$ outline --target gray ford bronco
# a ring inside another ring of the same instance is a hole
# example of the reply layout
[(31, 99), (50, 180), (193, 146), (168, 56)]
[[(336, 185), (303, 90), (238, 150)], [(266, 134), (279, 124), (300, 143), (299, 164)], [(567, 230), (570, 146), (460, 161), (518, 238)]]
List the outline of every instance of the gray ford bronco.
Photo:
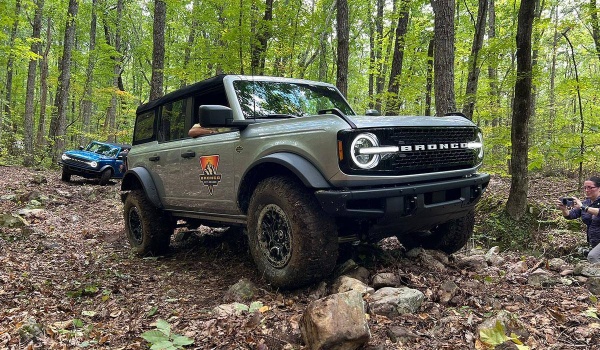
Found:
[[(422, 246), (451, 253), (461, 249), (472, 235), (474, 224), (474, 209), (489, 181), (489, 175), (476, 172), (484, 160), (481, 131), (461, 114), (439, 117), (411, 116), (380, 116), (373, 110), (358, 116), (339, 91), (331, 84), (295, 79), (230, 75), (220, 75), (173, 92), (138, 108), (133, 138), (133, 146), (127, 158), (128, 170), (122, 181), (122, 194), (126, 235), (134, 251), (140, 255), (161, 254), (167, 250), (176, 225), (238, 226), (246, 229), (250, 251), (260, 273), (274, 286), (292, 288), (308, 284), (329, 275), (337, 262), (339, 244), (364, 240), (374, 242), (395, 235), (405, 247)], [(194, 138), (188, 137), (188, 131), (196, 122), (214, 132)]]

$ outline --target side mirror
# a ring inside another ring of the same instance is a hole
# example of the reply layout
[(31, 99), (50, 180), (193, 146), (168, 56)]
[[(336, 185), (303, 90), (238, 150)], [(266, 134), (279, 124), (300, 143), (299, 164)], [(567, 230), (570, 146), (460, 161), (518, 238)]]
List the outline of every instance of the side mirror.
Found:
[(374, 109), (367, 109), (365, 113), (365, 115), (370, 116), (380, 116), (380, 112), (378, 110)]
[(202, 127), (210, 128), (211, 127), (237, 127), (242, 129), (256, 122), (253, 120), (234, 120), (233, 112), (231, 108), (221, 105), (201, 105), (199, 108), (199, 122)]
[(84, 146), (79, 145), (81, 146), (77, 147), (80, 149), (78, 150), (84, 150)]

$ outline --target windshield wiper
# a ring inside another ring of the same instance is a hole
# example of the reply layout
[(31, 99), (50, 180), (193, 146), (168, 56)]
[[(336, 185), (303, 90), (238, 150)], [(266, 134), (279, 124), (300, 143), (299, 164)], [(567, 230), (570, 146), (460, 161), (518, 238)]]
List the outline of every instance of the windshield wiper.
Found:
[(296, 115), (288, 114), (280, 114), (274, 113), (272, 114), (266, 114), (259, 117), (257, 117), (257, 119), (261, 118), (268, 119), (283, 119), (294, 118), (298, 117)]

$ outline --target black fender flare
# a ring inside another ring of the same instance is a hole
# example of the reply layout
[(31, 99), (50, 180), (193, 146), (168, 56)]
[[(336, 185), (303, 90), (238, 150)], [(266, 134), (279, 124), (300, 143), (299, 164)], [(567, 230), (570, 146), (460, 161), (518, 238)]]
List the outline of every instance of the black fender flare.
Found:
[(142, 167), (136, 167), (131, 169), (127, 170), (123, 178), (121, 185), (121, 191), (128, 191), (132, 190), (137, 189), (141, 186), (147, 197), (150, 201), (156, 208), (163, 209), (163, 206), (161, 202), (159, 197), (157, 188), (148, 170)]
[(110, 169), (111, 170), (111, 174), (114, 175), (115, 173), (115, 169), (113, 169), (111, 165), (108, 164), (106, 165), (99, 170), (99, 172), (100, 174), (104, 172), (106, 169)]
[(331, 184), (327, 180), (313, 164), (305, 158), (299, 155), (292, 153), (282, 152), (280, 153), (274, 153), (261, 158), (252, 164), (248, 169), (251, 169), (263, 163), (274, 163), (283, 166), (289, 170), (302, 181), (302, 182), (307, 188), (322, 189), (331, 188)]

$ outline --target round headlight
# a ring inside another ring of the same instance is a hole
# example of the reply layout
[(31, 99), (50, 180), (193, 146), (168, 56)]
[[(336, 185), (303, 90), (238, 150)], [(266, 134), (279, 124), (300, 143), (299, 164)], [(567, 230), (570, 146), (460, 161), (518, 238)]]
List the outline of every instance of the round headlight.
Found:
[(379, 141), (375, 135), (371, 133), (362, 133), (357, 136), (352, 142), (350, 151), (352, 159), (356, 166), (363, 169), (371, 169), (375, 167), (379, 164), (380, 156), (379, 154), (361, 154), (360, 150), (362, 149), (379, 146)]
[(96, 168), (98, 165), (98, 163), (94, 161), (93, 161), (89, 163), (91, 167)]
[(70, 158), (65, 154), (64, 153), (61, 155), (61, 159), (64, 161), (65, 161)]

